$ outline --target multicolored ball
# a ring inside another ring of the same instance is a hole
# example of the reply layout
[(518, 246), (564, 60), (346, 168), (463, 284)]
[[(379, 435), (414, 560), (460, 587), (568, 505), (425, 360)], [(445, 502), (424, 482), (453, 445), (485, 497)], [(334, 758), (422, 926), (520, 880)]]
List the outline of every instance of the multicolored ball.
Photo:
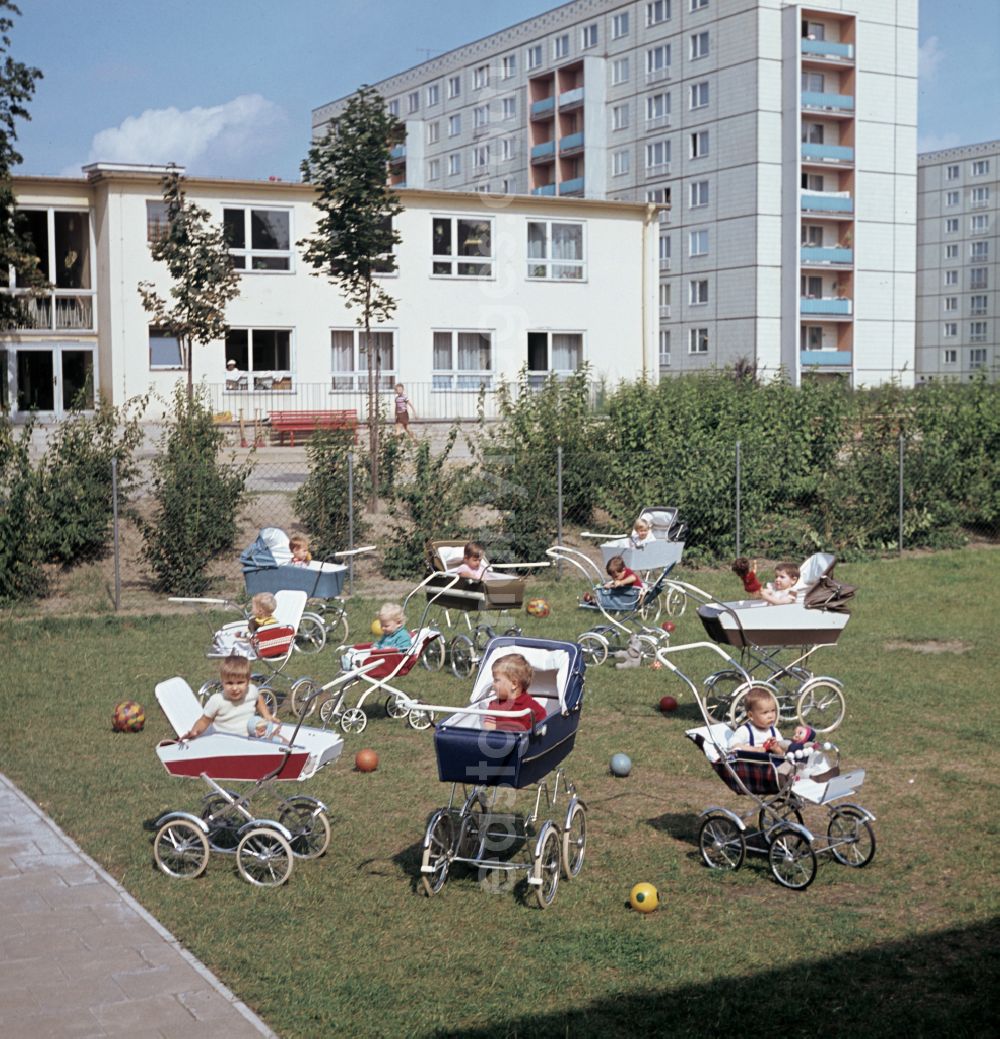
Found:
[(113, 712), (112, 725), (113, 730), (117, 732), (138, 732), (143, 729), (145, 722), (145, 712), (141, 705), (133, 701), (123, 701), (116, 705)]
[(549, 603), (543, 598), (537, 597), (529, 600), (526, 604), (525, 609), (528, 614), (534, 617), (543, 618), (548, 617), (551, 611)]

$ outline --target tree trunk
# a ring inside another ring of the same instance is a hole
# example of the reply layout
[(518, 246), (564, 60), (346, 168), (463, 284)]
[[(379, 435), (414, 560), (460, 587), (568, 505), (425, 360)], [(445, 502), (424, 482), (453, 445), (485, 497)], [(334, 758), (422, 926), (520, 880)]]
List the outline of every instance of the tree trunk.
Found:
[(376, 512), (378, 498), (379, 476), (378, 452), (379, 444), (379, 420), (377, 374), (376, 366), (373, 362), (373, 356), (370, 322), (371, 287), (370, 282), (366, 290), (366, 300), (364, 312), (364, 322), (368, 379), (368, 407), (369, 429), (370, 473), (371, 482), (370, 511)]
[(193, 400), (193, 345), (190, 337), (182, 337), (180, 340), (182, 347), (186, 354), (187, 395), (189, 402)]

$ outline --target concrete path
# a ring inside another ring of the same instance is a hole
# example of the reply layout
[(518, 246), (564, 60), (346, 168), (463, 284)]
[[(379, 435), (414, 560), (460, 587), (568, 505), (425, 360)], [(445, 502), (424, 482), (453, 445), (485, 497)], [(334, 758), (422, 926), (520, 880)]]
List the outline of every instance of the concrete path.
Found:
[(191, 955), (116, 882), (55, 825), (33, 802), (0, 773), (0, 1034), (5, 1039), (85, 1039), (92, 1037), (127, 1036), (131, 1039), (221, 1039), (258, 1039), (275, 1034)]

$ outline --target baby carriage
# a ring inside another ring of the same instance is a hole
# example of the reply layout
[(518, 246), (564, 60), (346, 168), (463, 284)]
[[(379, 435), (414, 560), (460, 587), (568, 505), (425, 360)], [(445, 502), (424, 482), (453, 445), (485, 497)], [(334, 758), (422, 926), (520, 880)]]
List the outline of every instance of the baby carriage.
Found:
[[(547, 908), (555, 899), (560, 873), (569, 881), (581, 873), (586, 847), (586, 807), (561, 765), (573, 747), (582, 709), (585, 663), (577, 645), (565, 642), (503, 636), (492, 639), (486, 647), (472, 688), (469, 707), (455, 708), (412, 703), (410, 708), (449, 715), (435, 725), (434, 742), (440, 781), (452, 784), (448, 803), (431, 814), (423, 840), (421, 886), (428, 896), (439, 893), (455, 863), (475, 868), (484, 882), (497, 886), (523, 872), (540, 908)], [(521, 732), (482, 728), (492, 690), (492, 666), (499, 658), (515, 652), (524, 656), (534, 671), (529, 694), (546, 708), (546, 719)], [(534, 787), (527, 814), (515, 811), (516, 791)]]
[[(210, 851), (235, 855), (238, 871), (245, 880), (260, 887), (283, 884), (291, 874), (295, 858), (310, 859), (322, 855), (331, 840), (326, 806), (320, 800), (301, 794), (279, 799), (276, 819), (258, 817), (252, 810), (252, 799), (278, 781), (304, 781), (339, 757), (344, 743), (336, 734), (302, 726), (301, 719), (297, 725), (281, 725), (282, 742), (209, 730), (195, 740), (162, 740), (156, 748), (159, 759), (170, 775), (200, 778), (210, 787), (199, 814), (170, 810), (157, 819), (153, 848), (156, 865), (171, 878), (192, 879), (205, 872)], [(202, 714), (201, 705), (183, 678), (175, 677), (156, 685), (156, 697), (177, 735), (189, 732)], [(250, 782), (254, 785), (242, 794), (221, 787), (220, 782)]]
[(580, 608), (601, 614), (602, 621), (598, 620), (579, 636), (577, 641), (588, 665), (597, 666), (605, 662), (610, 655), (624, 655), (626, 646), (633, 647), (641, 661), (652, 661), (658, 647), (668, 642), (670, 633), (645, 618), (658, 616), (658, 600), (670, 584), (668, 577), (672, 564), (663, 570), (653, 581), (634, 593), (630, 591), (611, 602), (604, 599), (599, 590), (605, 576), (589, 556), (577, 549), (556, 544), (545, 551), (554, 561), (567, 563), (586, 579), (588, 588), (597, 591), (592, 601), (579, 601)]
[[(290, 703), (294, 714), (304, 718), (319, 703), (319, 717), (325, 727), (333, 723), (338, 723), (345, 734), (360, 734), (367, 726), (368, 716), (364, 708), (369, 698), (378, 693), (385, 694), (385, 712), (392, 718), (406, 718), (413, 729), (427, 729), (431, 723), (431, 715), (425, 711), (410, 711), (411, 701), (392, 684), (407, 675), (415, 664), (440, 638), (440, 633), (431, 628), (425, 627), (411, 633), (412, 641), (408, 650), (378, 649), (369, 644), (341, 648), (351, 650), (350, 667), (325, 685), (319, 685), (311, 678), (302, 678), (293, 683), (290, 692)], [(346, 695), (358, 683), (364, 688), (353, 707), (348, 704)]]
[(728, 748), (733, 729), (712, 719), (696, 686), (669, 657), (692, 646), (662, 648), (657, 658), (689, 687), (700, 709), (705, 724), (686, 732), (732, 793), (749, 798), (748, 809), (741, 814), (720, 806), (711, 806), (700, 813), (699, 848), (704, 863), (712, 869), (733, 870), (740, 869), (748, 853), (766, 856), (772, 875), (783, 886), (795, 889), (807, 888), (816, 875), (819, 857), (830, 855), (841, 864), (861, 869), (872, 861), (876, 847), (872, 812), (848, 799), (862, 786), (865, 776), (864, 769), (841, 771), (839, 750), (830, 743), (807, 742), (804, 747), (784, 755)]
[[(630, 534), (615, 534), (582, 532), (581, 537), (601, 540), (600, 546), (604, 567), (614, 556), (621, 556), (626, 567), (642, 575), (647, 586), (653, 582), (657, 573), (671, 569), (681, 561), (688, 526), (678, 518), (678, 509), (662, 505), (642, 508), (640, 515), (649, 524), (650, 534), (648, 540), (638, 541)], [(643, 619), (653, 624), (658, 618), (662, 608), (670, 616), (680, 616), (686, 607), (686, 597), (677, 588), (670, 588), (643, 612)]]
[(793, 587), (798, 601), (777, 606), (758, 599), (722, 602), (693, 585), (671, 581), (701, 603), (697, 611), (708, 636), (717, 643), (740, 650), (740, 668), (727, 667), (708, 676), (703, 683), (706, 706), (713, 720), (739, 724), (744, 718), (743, 701), (748, 680), (769, 685), (778, 703), (781, 720), (788, 721), (797, 718), (820, 732), (829, 733), (840, 725), (846, 712), (841, 682), (832, 676), (816, 676), (808, 666), (819, 647), (835, 645), (850, 619), (848, 602), (856, 590), (833, 579), (834, 555), (817, 552), (802, 564), (799, 580)]

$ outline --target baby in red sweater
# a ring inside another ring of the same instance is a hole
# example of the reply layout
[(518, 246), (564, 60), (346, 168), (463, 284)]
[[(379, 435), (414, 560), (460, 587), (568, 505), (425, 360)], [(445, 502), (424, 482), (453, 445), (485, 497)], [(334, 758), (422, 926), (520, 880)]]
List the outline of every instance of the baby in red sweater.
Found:
[[(528, 694), (527, 690), (533, 677), (533, 671), (527, 660), (521, 654), (509, 654), (497, 659), (492, 668), (494, 700), (490, 701), (487, 708), (496, 713), (483, 717), (483, 728), (511, 731), (529, 730), (534, 722), (542, 722), (546, 715), (544, 707)], [(530, 710), (530, 714), (514, 715), (518, 711)]]

